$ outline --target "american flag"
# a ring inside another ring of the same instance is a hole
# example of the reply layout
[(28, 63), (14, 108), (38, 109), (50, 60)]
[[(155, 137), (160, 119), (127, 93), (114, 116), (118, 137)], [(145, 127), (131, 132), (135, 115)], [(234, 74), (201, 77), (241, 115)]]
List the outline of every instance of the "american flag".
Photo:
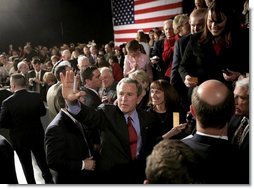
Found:
[(146, 34), (152, 29), (156, 27), (163, 28), (163, 22), (168, 19), (173, 17), (178, 14), (182, 13), (182, 0), (112, 0), (112, 7), (114, 31), (114, 37), (115, 45), (118, 46), (123, 43), (125, 43), (131, 40), (136, 38), (137, 30), (143, 30)]

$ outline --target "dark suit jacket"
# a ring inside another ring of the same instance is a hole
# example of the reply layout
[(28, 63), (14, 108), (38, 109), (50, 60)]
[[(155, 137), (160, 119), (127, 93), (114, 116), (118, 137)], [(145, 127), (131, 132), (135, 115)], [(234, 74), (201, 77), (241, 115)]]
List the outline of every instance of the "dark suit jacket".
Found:
[(0, 108), (3, 101), (4, 100), (8, 97), (12, 95), (12, 92), (6, 89), (0, 89)]
[[(154, 44), (153, 48), (151, 52), (151, 57), (156, 56), (158, 56), (160, 59), (158, 64), (152, 65), (154, 76), (154, 80), (161, 79), (165, 78), (164, 77), (164, 75), (168, 66), (169, 65), (165, 63), (162, 58), (162, 54), (164, 50), (164, 40), (166, 39), (161, 39), (157, 41)], [(156, 66), (157, 67), (159, 66), (161, 69), (161, 71), (156, 70)]]
[(84, 87), (81, 87), (82, 92), (83, 91), (85, 91), (86, 95), (85, 96), (85, 102), (84, 104), (89, 107), (94, 108), (96, 108), (102, 103), (100, 97), (93, 91), (88, 88)]
[(89, 157), (88, 148), (87, 144), (84, 139), (82, 134), (78, 127), (64, 112), (60, 111), (54, 119), (49, 125), (46, 130), (46, 134), (45, 141), (46, 148), (47, 160), (49, 167), (57, 172), (56, 183), (60, 184), (66, 183), (73, 184), (92, 183), (91, 177), (93, 174), (89, 171), (81, 170), (82, 164), (82, 160), (83, 160)]
[(199, 176), (204, 183), (209, 184), (237, 184), (241, 183), (241, 177), (239, 161), (239, 152), (232, 146), (228, 140), (226, 140), (195, 134), (192, 138), (183, 139), (182, 141), (188, 145), (198, 153), (202, 157), (203, 161), (201, 162), (203, 166), (203, 170), (201, 171)]
[(188, 101), (188, 89), (185, 85), (183, 80), (182, 79), (178, 70), (180, 64), (186, 47), (189, 41), (190, 37), (190, 35), (188, 35), (181, 38), (175, 42), (174, 49), (173, 59), (171, 71), (170, 84), (176, 89), (182, 100), (184, 107), (183, 107), (185, 112), (189, 111), (190, 101)]
[[(242, 174), (244, 179), (244, 183), (249, 183), (249, 178), (250, 164), (249, 159), (250, 161), (250, 156), (249, 151), (250, 153), (249, 142), (250, 142), (249, 135), (249, 131), (248, 133), (245, 137), (240, 147), (238, 147), (240, 151), (241, 165), (241, 166), (243, 170)], [(232, 141), (232, 139), (234, 136), (235, 132), (239, 126), (243, 117), (244, 116), (239, 116), (233, 115), (229, 123), (228, 133), (229, 137), (229, 141)]]
[[(229, 123), (228, 133), (229, 137), (229, 141), (232, 141), (232, 139), (234, 136), (235, 132), (239, 126), (243, 117), (244, 116), (239, 116), (233, 115)], [(249, 132), (244, 139), (242, 144), (240, 148), (241, 150), (245, 151), (249, 151)]]
[(134, 163), (131, 159), (131, 153), (129, 143), (128, 130), (126, 125), (126, 121), (124, 115), (117, 106), (104, 104), (99, 107), (98, 110), (91, 109), (86, 106), (82, 106), (81, 112), (77, 115), (77, 119), (85, 123), (87, 126), (100, 128), (101, 138), (101, 144), (100, 159), (98, 163), (98, 168), (108, 180), (105, 182), (114, 183), (143, 183), (145, 162), (147, 156), (152, 150), (155, 140), (152, 134), (152, 127), (156, 125), (154, 116), (148, 112), (141, 110), (137, 110), (140, 123), (141, 134), (142, 140), (142, 144), (139, 156)]
[(0, 169), (1, 167), (0, 176), (0, 184), (18, 184), (17, 178), (15, 170), (14, 156), (14, 152), (11, 145), (10, 144), (4, 137), (0, 135)]
[(38, 140), (38, 136), (44, 137), (44, 132), (40, 117), (46, 115), (46, 110), (42, 101), (39, 94), (34, 92), (30, 92), (25, 89), (16, 92), (10, 97), (3, 101), (1, 110), (0, 115), (0, 123), (1, 127), (10, 129), (10, 137), (13, 142), (17, 142), (21, 139), (25, 140), (30, 141)]
[[(47, 91), (46, 89), (46, 85), (40, 85), (40, 91), (41, 97), (43, 101), (46, 101), (46, 95)], [(35, 78), (36, 76), (36, 72), (34, 70), (30, 70), (32, 71), (29, 71), (28, 76), (28, 81), (29, 79), (30, 78)], [(43, 81), (43, 77), (46, 72), (45, 70), (41, 70), (40, 79), (40, 81)], [(34, 84), (33, 86), (29, 86), (29, 90), (34, 91), (36, 91), (36, 85)]]
[(185, 84), (184, 84), (182, 79), (178, 71), (179, 66), (181, 62), (185, 49), (189, 41), (190, 37), (190, 35), (186, 36), (185, 36), (176, 41), (174, 47), (174, 52), (172, 65), (171, 72), (170, 82), (173, 87), (182, 95), (187, 92), (187, 90)]

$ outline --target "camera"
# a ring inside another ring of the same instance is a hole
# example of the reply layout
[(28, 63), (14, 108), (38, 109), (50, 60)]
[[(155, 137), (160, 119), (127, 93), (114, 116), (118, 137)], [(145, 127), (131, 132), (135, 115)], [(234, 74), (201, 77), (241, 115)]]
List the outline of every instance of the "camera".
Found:
[(187, 112), (186, 119), (187, 126), (185, 130), (185, 133), (188, 134), (194, 134), (196, 130), (195, 127), (196, 129), (196, 121), (192, 114), (190, 113), (192, 112)]

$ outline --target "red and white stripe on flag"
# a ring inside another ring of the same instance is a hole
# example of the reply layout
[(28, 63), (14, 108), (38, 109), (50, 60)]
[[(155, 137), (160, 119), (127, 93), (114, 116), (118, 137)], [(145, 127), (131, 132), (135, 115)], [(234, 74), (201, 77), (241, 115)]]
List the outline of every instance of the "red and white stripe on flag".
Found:
[(168, 19), (172, 18), (176, 15), (182, 13), (182, 0), (112, 0), (113, 22), (114, 37), (115, 45), (118, 46), (131, 40), (136, 38), (137, 31), (142, 30), (147, 34), (152, 28), (158, 27), (162, 29), (164, 21)]

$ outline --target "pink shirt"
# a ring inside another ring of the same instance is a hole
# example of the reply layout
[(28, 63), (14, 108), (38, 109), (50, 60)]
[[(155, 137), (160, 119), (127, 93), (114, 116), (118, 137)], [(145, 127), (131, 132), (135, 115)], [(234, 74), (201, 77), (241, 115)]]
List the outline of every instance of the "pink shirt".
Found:
[(148, 75), (151, 82), (153, 79), (152, 69), (148, 55), (141, 53), (140, 53), (136, 55), (135, 58), (129, 55), (126, 55), (125, 57), (123, 71), (124, 76), (127, 76), (129, 71), (133, 69), (137, 63), (136, 71), (138, 69), (143, 69)]

